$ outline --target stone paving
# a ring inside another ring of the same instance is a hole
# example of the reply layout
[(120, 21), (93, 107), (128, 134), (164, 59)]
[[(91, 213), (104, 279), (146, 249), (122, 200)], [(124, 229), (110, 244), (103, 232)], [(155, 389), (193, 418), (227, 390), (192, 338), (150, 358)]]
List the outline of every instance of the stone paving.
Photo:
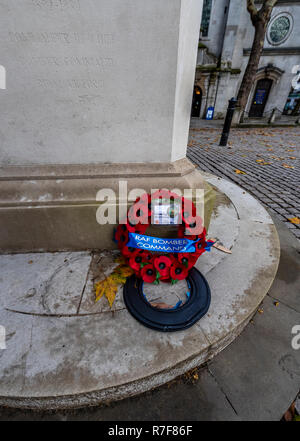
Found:
[(284, 128), (268, 128), (232, 129), (227, 147), (219, 147), (221, 128), (217, 127), (207, 128), (207, 122), (199, 120), (192, 120), (187, 156), (192, 161), (202, 170), (233, 181), (257, 198), (273, 214), (286, 225), (299, 240), (300, 236), (300, 225), (293, 224), (288, 219), (296, 217), (300, 218), (300, 201), (299, 194), (300, 172), (300, 127)]
[(291, 344), (291, 329), (293, 325), (299, 323), (300, 317), (298, 294), (300, 275), (300, 244), (296, 243), (290, 231), (285, 228), (282, 222), (276, 220), (276, 227), (279, 234), (282, 250), (279, 270), (275, 281), (258, 313), (240, 336), (229, 346), (201, 369), (197, 369), (169, 384), (133, 398), (129, 398), (106, 405), (59, 412), (36, 412), (0, 407), (0, 421), (157, 421), (206, 421), (259, 420), (278, 421), (294, 400), (299, 390), (300, 368), (300, 351), (293, 350)]

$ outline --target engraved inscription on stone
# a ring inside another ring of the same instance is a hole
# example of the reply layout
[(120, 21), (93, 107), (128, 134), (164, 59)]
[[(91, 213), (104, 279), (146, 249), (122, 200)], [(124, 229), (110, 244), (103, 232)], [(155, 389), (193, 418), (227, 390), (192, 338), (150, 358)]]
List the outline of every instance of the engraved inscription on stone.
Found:
[[(145, 161), (145, 151), (149, 160), (169, 160), (169, 154), (165, 147), (170, 141), (170, 132), (173, 126), (171, 119), (174, 109), (173, 97), (176, 78), (178, 47), (177, 26), (171, 26), (178, 12), (172, 1), (147, 0), (0, 0), (0, 64), (6, 68), (6, 90), (1, 89), (0, 136), (0, 165), (23, 165)], [(141, 142), (146, 148), (140, 148)]]

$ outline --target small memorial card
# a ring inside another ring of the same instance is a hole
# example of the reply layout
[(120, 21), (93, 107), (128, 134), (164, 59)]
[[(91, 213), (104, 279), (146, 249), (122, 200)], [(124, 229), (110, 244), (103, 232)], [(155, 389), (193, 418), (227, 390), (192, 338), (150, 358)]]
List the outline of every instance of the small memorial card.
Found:
[(180, 219), (181, 205), (179, 202), (170, 202), (169, 200), (166, 202), (157, 200), (152, 202), (152, 224), (157, 225), (177, 225), (180, 223)]

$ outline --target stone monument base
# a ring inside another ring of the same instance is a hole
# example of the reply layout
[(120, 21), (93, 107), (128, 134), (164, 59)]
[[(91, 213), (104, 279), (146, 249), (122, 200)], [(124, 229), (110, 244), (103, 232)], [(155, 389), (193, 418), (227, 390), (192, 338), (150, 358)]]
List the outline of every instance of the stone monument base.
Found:
[(187, 158), (170, 163), (131, 163), (88, 165), (71, 165), (12, 167), (0, 168), (1, 191), (0, 198), (0, 252), (22, 252), (109, 249), (115, 248), (112, 240), (114, 225), (99, 225), (96, 220), (96, 213), (101, 203), (96, 201), (99, 190), (107, 188), (113, 190), (117, 196), (117, 200), (111, 200), (110, 204), (117, 207), (125, 202), (119, 199), (119, 181), (127, 181), (128, 192), (136, 188), (141, 188), (148, 192), (152, 189), (159, 189), (164, 188), (171, 189), (204, 189), (205, 205), (205, 224), (207, 228), (214, 203), (214, 193), (210, 186), (204, 181), (200, 173)]
[[(214, 248), (199, 259), (197, 267), (205, 276), (211, 288), (211, 305), (207, 315), (189, 330), (172, 333), (160, 333), (144, 327), (130, 315), (124, 305), (122, 288), (118, 293), (111, 313), (107, 298), (102, 298), (96, 305), (93, 285), (96, 277), (103, 278), (111, 273), (117, 251), (109, 251), (98, 253), (81, 252), (2, 255), (0, 260), (3, 276), (0, 280), (0, 324), (6, 327), (6, 349), (1, 353), (0, 376), (0, 405), (20, 408), (53, 409), (87, 406), (120, 399), (144, 392), (163, 384), (211, 359), (234, 340), (248, 323), (267, 293), (276, 275), (280, 251), (278, 236), (272, 220), (263, 207), (251, 196), (235, 185), (217, 177), (206, 175), (208, 182), (217, 189), (217, 202), (212, 215), (208, 237), (217, 237), (233, 254), (226, 254)], [(159, 285), (158, 292), (146, 289), (146, 294), (158, 302), (161, 295), (166, 303), (171, 303), (185, 292), (181, 283), (172, 287), (166, 284)]]

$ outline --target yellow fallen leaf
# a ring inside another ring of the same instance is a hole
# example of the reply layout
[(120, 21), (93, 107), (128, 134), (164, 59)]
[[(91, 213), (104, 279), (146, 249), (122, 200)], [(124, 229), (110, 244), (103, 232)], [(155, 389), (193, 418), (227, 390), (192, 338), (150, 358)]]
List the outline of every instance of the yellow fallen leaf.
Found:
[(294, 169), (294, 166), (291, 166), (287, 164), (283, 163), (282, 166), (289, 169)]
[(107, 283), (106, 279), (102, 281), (95, 284), (95, 289), (96, 297), (95, 301), (97, 302), (101, 299), (105, 292), (107, 285)]
[(287, 220), (293, 224), (298, 225), (300, 224), (300, 219), (297, 217), (293, 217), (295, 218), (290, 218)]
[(198, 373), (197, 373), (193, 375), (193, 378), (196, 380), (200, 379), (199, 378), (199, 377)]
[(258, 163), (261, 163), (265, 161), (263, 159), (259, 159), (255, 161)]
[(114, 260), (115, 262), (116, 263), (124, 265), (126, 264), (126, 260), (124, 256), (122, 255), (119, 256)]
[(292, 156), (290, 157), (289, 158), (289, 159), (294, 160), (297, 158)]
[(236, 174), (240, 174), (245, 175), (246, 173), (246, 172), (236, 169), (235, 172)]
[(118, 288), (118, 284), (114, 283), (115, 282), (111, 279), (110, 278), (107, 282), (106, 290), (105, 291), (105, 295), (109, 303), (110, 307), (111, 308), (112, 308), (116, 295)]
[[(110, 275), (103, 280), (95, 284), (94, 288), (95, 290), (95, 302), (97, 302), (105, 295), (108, 301), (111, 308), (112, 308), (119, 286), (126, 283), (127, 278), (133, 274), (133, 270), (128, 266), (124, 263), (121, 263)], [(120, 261), (123, 262), (123, 258), (120, 258)]]
[(263, 309), (258, 309), (258, 313), (261, 314), (263, 314), (264, 310), (263, 312)]
[(277, 308), (279, 306), (279, 302), (275, 301), (277, 302), (274, 302), (274, 304)]

